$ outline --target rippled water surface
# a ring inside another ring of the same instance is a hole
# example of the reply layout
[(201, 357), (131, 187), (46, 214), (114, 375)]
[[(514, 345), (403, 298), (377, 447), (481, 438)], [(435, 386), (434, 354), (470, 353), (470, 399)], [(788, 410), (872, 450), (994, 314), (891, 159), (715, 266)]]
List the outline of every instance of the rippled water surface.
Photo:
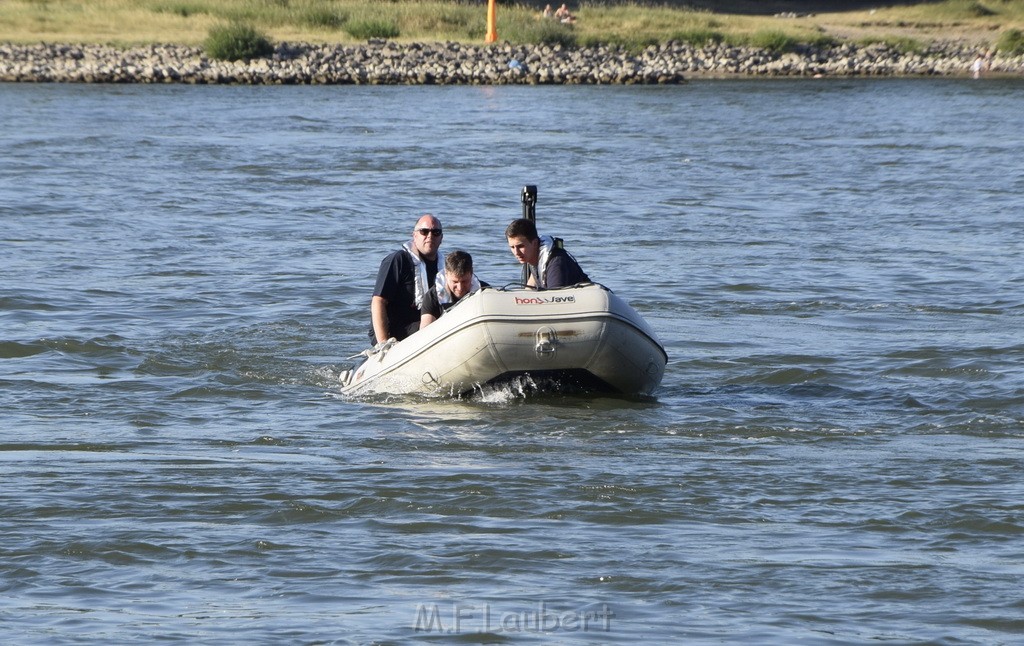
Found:
[[(571, 87), (187, 87), (0, 85), (0, 634), (13, 643), (654, 643), (1017, 643), (1024, 632), (1024, 171), (1024, 86), (1015, 81), (706, 82), (671, 88)], [(434, 212), (446, 226), (445, 248), (470, 250), (484, 279), (501, 285), (519, 274), (501, 236), (525, 184), (538, 184), (541, 229), (562, 236), (590, 274), (633, 303), (662, 336), (671, 361), (654, 400), (524, 395), (511, 389), (468, 401), (384, 397), (352, 401), (339, 396), (337, 378), (364, 344), (372, 280), (381, 257), (404, 241), (420, 212)]]

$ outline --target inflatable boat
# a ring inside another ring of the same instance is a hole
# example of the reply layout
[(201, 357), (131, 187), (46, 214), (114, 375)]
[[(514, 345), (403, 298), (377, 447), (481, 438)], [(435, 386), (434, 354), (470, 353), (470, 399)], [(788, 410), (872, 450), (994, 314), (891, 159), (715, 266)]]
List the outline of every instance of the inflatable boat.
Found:
[(629, 395), (650, 395), (662, 380), (668, 355), (649, 324), (627, 303), (602, 285), (592, 283), (541, 291), (520, 287), (498, 289), (486, 287), (465, 297), (433, 323), (400, 342), (389, 341), (363, 353), (365, 361), (342, 374), (342, 392), (351, 395), (376, 394), (424, 394), (455, 397), (467, 395), (483, 388), (524, 379), (541, 390), (599, 392)]

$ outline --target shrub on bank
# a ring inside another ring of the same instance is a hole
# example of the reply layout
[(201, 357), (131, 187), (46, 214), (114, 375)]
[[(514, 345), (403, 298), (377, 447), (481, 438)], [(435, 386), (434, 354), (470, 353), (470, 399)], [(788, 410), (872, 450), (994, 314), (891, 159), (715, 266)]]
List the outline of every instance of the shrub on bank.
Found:
[(208, 57), (219, 60), (233, 61), (238, 60), (248, 60), (272, 55), (274, 49), (268, 38), (263, 34), (250, 25), (239, 23), (217, 26), (211, 29), (207, 38), (204, 43), (204, 49)]
[(894, 37), (860, 39), (857, 43), (863, 46), (877, 44), (883, 45), (905, 54), (920, 54), (926, 51), (926, 46), (916, 39), (905, 37)]
[(997, 15), (997, 12), (987, 7), (983, 4), (974, 0), (952, 0), (948, 2), (952, 11), (957, 12), (961, 15), (971, 18), (987, 17)]
[(371, 20), (359, 20), (349, 22), (345, 27), (345, 31), (355, 38), (362, 39), (380, 38), (384, 39), (397, 38), (400, 34), (400, 29), (394, 22), (383, 20)]
[(996, 44), (996, 49), (1000, 52), (1010, 55), (1015, 55), (1024, 54), (1024, 32), (1017, 29), (1011, 29), (1002, 33)]

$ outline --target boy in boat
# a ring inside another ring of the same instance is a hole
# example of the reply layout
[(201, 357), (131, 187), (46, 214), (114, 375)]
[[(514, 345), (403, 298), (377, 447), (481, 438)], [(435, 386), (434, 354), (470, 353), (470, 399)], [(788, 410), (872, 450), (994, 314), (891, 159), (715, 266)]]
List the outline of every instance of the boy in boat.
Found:
[(519, 262), (529, 267), (529, 277), (526, 284), (541, 289), (551, 289), (583, 283), (591, 282), (574, 257), (565, 250), (560, 239), (549, 236), (538, 236), (535, 223), (531, 220), (522, 218), (514, 220), (507, 228), (505, 234), (510, 250)]
[(446, 311), (465, 296), (478, 290), (482, 287), (489, 286), (477, 278), (473, 270), (473, 263), (471, 255), (465, 251), (457, 250), (445, 255), (443, 278), (439, 275), (435, 286), (435, 290), (425, 295), (421, 307), (420, 330), (439, 318)]
[(438, 272), (438, 252), (443, 236), (442, 224), (434, 215), (425, 214), (416, 223), (411, 241), (404, 244), (402, 248), (390, 254), (382, 261), (371, 301), (371, 324), (369, 335), (371, 346), (393, 338), (400, 341), (418, 330), (420, 326), (420, 310), (425, 296), (433, 291)]

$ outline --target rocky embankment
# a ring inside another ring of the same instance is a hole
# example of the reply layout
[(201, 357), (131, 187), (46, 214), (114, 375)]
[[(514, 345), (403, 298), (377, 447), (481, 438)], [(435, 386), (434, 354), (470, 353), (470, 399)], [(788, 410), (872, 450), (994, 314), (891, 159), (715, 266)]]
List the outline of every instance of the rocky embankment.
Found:
[[(936, 45), (922, 53), (905, 53), (886, 45), (809, 47), (797, 52), (775, 53), (758, 49), (717, 45), (698, 47), (678, 42), (649, 47), (636, 55), (613, 47), (566, 48), (556, 45), (508, 45), (476, 46), (454, 43), (428, 44), (401, 44), (388, 41), (375, 41), (355, 46), (278, 43), (272, 56), (245, 62), (227, 62), (208, 59), (200, 48), (164, 44), (123, 50), (106, 46), (46, 44), (26, 45), (0, 44), (0, 82), (261, 84), (676, 84), (690, 77), (766, 76), (771, 77), (830, 76), (969, 76), (972, 63), (984, 49), (955, 43)], [(1019, 74), (1024, 66), (1024, 56), (1009, 58), (996, 56), (989, 63), (988, 74)]]

